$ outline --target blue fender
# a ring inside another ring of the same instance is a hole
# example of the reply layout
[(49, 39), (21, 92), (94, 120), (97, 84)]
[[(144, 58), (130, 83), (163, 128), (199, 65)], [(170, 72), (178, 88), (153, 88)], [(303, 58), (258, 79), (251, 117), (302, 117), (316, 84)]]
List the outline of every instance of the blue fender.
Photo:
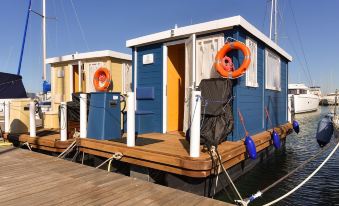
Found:
[(272, 138), (274, 147), (277, 149), (279, 149), (281, 147), (281, 143), (280, 138), (278, 134), (274, 129), (271, 136)]
[(255, 160), (257, 156), (256, 147), (256, 146), (252, 138), (250, 137), (252, 136), (246, 136), (245, 141), (246, 148), (250, 158), (251, 159)]
[(294, 119), (292, 124), (294, 131), (298, 134), (300, 130), (299, 125), (299, 123), (295, 120)]

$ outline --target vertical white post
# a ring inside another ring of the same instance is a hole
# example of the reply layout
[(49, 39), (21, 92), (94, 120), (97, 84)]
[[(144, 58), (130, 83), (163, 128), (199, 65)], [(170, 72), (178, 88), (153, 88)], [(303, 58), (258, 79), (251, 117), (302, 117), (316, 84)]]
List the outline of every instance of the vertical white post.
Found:
[(66, 102), (61, 102), (60, 107), (60, 133), (61, 137), (60, 138), (61, 141), (66, 141), (67, 139), (67, 107)]
[(5, 104), (4, 107), (5, 128), (5, 133), (9, 133), (10, 131), (10, 101), (6, 100), (4, 104)]
[(30, 102), (29, 106), (30, 120), (30, 137), (36, 137), (36, 126), (35, 113), (36, 109), (35, 102), (31, 101), (33, 102)]
[(86, 138), (87, 136), (87, 94), (85, 93), (81, 93), (80, 96), (80, 138)]
[(134, 147), (135, 145), (135, 101), (134, 92), (128, 92), (127, 95), (128, 96), (127, 103), (127, 146), (130, 147)]
[(46, 58), (46, 5), (45, 0), (43, 0), (42, 3), (43, 10), (42, 25), (42, 38), (43, 54), (43, 79), (45, 82), (46, 78), (46, 62), (45, 64)]
[(192, 101), (191, 111), (192, 119), (190, 131), (190, 157), (199, 157), (200, 155), (200, 125), (201, 105), (201, 92), (199, 91), (192, 91), (192, 98), (191, 103)]

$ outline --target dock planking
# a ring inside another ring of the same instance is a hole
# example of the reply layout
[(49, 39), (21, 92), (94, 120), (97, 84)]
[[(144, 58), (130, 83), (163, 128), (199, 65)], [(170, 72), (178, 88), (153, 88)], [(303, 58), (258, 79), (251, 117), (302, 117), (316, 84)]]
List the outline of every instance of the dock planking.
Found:
[(17, 148), (0, 149), (0, 205), (137, 205), (230, 205), (230, 204), (181, 191), (137, 179), (113, 173), (60, 159), (46, 155)]

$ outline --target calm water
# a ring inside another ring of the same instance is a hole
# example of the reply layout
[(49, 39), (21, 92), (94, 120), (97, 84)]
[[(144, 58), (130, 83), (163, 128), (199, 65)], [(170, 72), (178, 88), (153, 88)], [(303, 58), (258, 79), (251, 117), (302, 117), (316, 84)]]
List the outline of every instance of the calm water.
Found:
[[(235, 183), (243, 197), (247, 197), (266, 187), (301, 164), (305, 160), (317, 153), (320, 149), (315, 139), (315, 135), (318, 121), (328, 112), (329, 107), (320, 107), (318, 111), (312, 113), (297, 115), (296, 118), (299, 122), (301, 131), (298, 135), (294, 134), (290, 135), (287, 139), (285, 149), (278, 151), (264, 163), (258, 165), (248, 173), (240, 178)], [(339, 149), (325, 165), (321, 170), (302, 187), (294, 193), (275, 205), (339, 205)], [(271, 201), (285, 194), (296, 186), (315, 170), (318, 165), (323, 161), (332, 150), (334, 146), (333, 145), (328, 150), (319, 157), (275, 187), (267, 191), (264, 195), (249, 205), (262, 205)], [(217, 199), (229, 202), (233, 202), (222, 191), (217, 195)]]

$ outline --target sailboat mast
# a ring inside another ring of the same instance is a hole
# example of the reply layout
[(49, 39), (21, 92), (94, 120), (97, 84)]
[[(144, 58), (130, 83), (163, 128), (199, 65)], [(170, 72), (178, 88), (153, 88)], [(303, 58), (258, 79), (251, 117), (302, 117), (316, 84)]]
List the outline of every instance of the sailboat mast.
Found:
[(277, 16), (278, 12), (277, 7), (278, 2), (277, 1), (279, 0), (271, 0), (272, 4), (271, 5), (270, 22), (270, 26), (269, 37), (272, 41), (273, 40), (272, 35), (273, 25), (274, 23), (274, 42), (277, 43), (278, 43), (278, 37), (277, 26), (278, 28), (277, 21)]
[(43, 81), (46, 81), (46, 50), (46, 4), (45, 0), (42, 0), (43, 15), (42, 16), (42, 36), (43, 56), (42, 60), (43, 68)]
[(269, 34), (269, 38), (272, 39), (272, 33), (273, 19), (273, 14), (274, 0), (270, 0), (272, 1), (271, 7), (270, 20), (270, 27)]
[(278, 13), (277, 8), (277, 1), (279, 0), (273, 0), (275, 1), (274, 6), (274, 12), (275, 18), (274, 16), (275, 22), (274, 24), (275, 26), (274, 40), (276, 44), (278, 43), (278, 39), (277, 24), (277, 11)]

